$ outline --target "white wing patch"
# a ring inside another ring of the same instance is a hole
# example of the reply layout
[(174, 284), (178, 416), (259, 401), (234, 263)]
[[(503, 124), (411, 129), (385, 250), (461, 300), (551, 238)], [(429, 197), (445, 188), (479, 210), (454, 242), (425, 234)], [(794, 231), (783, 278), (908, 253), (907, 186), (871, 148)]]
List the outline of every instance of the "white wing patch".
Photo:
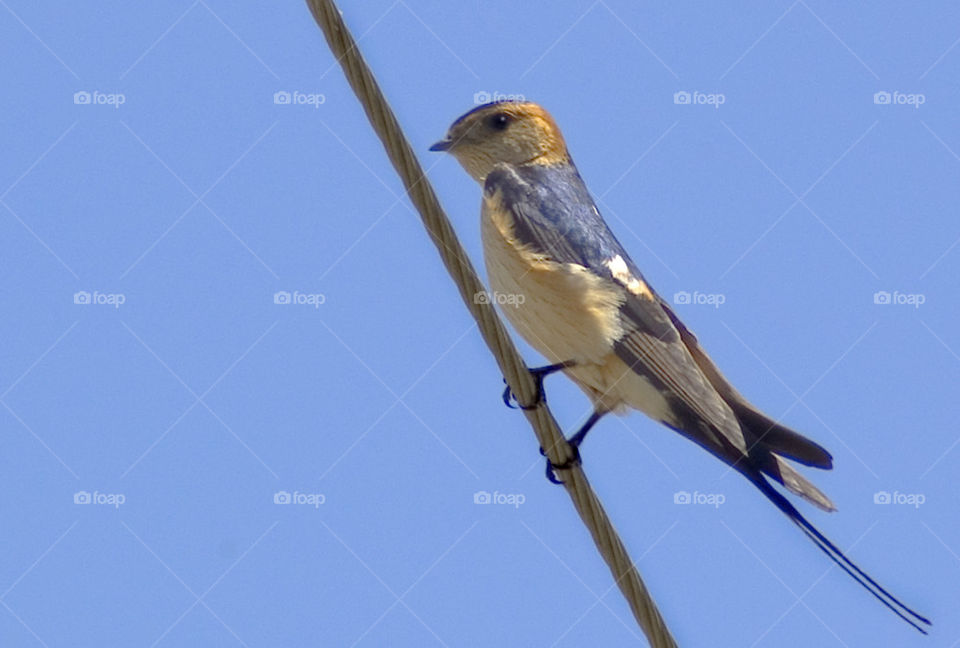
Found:
[(615, 279), (627, 288), (632, 294), (653, 300), (653, 296), (651, 291), (644, 281), (633, 276), (630, 272), (625, 261), (620, 255), (616, 256), (604, 263)]

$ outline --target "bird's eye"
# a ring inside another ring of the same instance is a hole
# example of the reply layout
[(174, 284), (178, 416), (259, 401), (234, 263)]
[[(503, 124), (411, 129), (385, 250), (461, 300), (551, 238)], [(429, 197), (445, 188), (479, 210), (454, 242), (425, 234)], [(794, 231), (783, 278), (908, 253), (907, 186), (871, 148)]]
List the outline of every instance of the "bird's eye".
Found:
[(504, 113), (498, 113), (488, 118), (488, 125), (495, 130), (505, 130), (510, 122), (510, 117)]

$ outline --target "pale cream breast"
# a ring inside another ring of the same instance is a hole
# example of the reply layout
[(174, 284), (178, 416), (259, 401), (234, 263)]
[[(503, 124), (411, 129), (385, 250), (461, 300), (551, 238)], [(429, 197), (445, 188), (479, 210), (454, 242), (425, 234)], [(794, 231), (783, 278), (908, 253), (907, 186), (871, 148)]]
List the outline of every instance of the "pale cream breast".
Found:
[(481, 230), (486, 267), (491, 287), (504, 314), (521, 336), (552, 363), (574, 360), (577, 365), (565, 371), (587, 394), (598, 410), (625, 413), (625, 404), (635, 408), (660, 421), (671, 421), (670, 409), (665, 398), (650, 382), (630, 369), (614, 352), (614, 343), (623, 333), (618, 309), (626, 297), (625, 288), (604, 280), (579, 265), (558, 263), (519, 245), (512, 235), (512, 218), (508, 211), (499, 208), (498, 196), (485, 198), (481, 216)]
[(583, 363), (600, 363), (612, 350), (613, 342), (622, 335), (618, 309), (624, 298), (624, 290), (603, 280), (576, 264), (561, 264), (520, 246), (512, 236), (512, 219), (508, 212), (497, 208), (497, 196), (485, 198), (481, 218), (481, 229), (485, 261), (492, 290), (498, 295), (504, 314), (522, 336), (552, 362), (572, 360)]

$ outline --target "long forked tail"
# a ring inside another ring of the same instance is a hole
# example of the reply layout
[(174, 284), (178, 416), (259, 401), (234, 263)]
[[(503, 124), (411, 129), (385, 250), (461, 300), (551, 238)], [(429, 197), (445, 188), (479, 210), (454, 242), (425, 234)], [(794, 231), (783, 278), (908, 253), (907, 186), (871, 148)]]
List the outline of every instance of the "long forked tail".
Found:
[(890, 593), (849, 559), (846, 555), (807, 520), (795, 507), (760, 474), (745, 474), (749, 480), (773, 503), (785, 514), (836, 564), (876, 598), (898, 616), (923, 634), (927, 634), (927, 630), (923, 627), (932, 625), (930, 621), (907, 606)]

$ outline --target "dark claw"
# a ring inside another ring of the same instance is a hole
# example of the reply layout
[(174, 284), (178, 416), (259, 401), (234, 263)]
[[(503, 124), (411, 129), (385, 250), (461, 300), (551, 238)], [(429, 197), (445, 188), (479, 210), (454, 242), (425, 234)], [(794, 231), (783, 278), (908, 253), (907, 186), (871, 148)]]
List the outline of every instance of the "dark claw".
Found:
[[(565, 483), (557, 477), (556, 470), (565, 469), (580, 464), (581, 459), (578, 447), (575, 445), (571, 445), (573, 452), (573, 457), (569, 460), (558, 466), (553, 465), (548, 457), (546, 461), (546, 476), (549, 481), (558, 485)], [(541, 447), (540, 451), (543, 456), (547, 456)]]
[(546, 462), (546, 476), (549, 481), (554, 484), (559, 485), (563, 485), (564, 482), (557, 477), (553, 467), (549, 459)]
[[(545, 402), (546, 398), (543, 386), (543, 381), (546, 376), (574, 365), (573, 360), (560, 363), (534, 368), (528, 370), (535, 379), (537, 386), (537, 397), (533, 404), (526, 406), (519, 404), (509, 385), (507, 385), (502, 395), (502, 399), (507, 408), (528, 410), (537, 408), (541, 402)], [(517, 402), (516, 407), (510, 402)], [(504, 382), (506, 385), (506, 378)]]
[[(604, 414), (595, 410), (577, 432), (572, 436), (566, 440), (572, 450), (572, 458), (561, 465), (554, 466), (547, 457), (546, 476), (553, 484), (562, 484), (563, 482), (556, 477), (556, 470), (568, 469), (573, 466), (581, 464), (581, 458), (579, 448), (587, 434)], [(547, 456), (542, 447), (540, 448), (541, 455)]]
[(503, 382), (507, 385), (503, 392), (502, 397), (503, 402), (508, 408), (513, 409), (517, 409), (519, 406), (519, 402), (516, 407), (515, 405), (511, 404), (511, 401), (517, 401), (510, 387), (507, 383), (506, 379), (504, 377)]
[[(535, 401), (532, 405), (526, 406), (521, 405), (513, 393), (509, 385), (505, 389), (502, 396), (503, 402), (508, 408), (515, 409), (529, 410), (537, 408), (541, 402), (545, 402), (545, 395), (543, 391), (543, 377), (535, 375), (538, 379), (537, 383), (538, 391), (537, 397)], [(536, 370), (530, 370), (532, 374)], [(517, 405), (512, 405), (513, 401)], [(506, 378), (503, 382), (506, 383)]]

